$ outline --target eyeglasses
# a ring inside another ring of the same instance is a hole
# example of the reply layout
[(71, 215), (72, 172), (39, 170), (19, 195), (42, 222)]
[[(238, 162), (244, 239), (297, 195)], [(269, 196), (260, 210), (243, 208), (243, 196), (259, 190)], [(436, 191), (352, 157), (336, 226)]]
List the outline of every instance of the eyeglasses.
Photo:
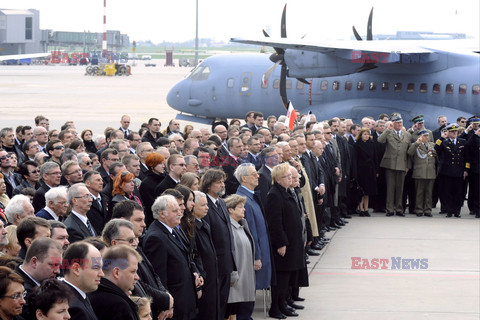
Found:
[(119, 158), (108, 158), (104, 160), (111, 161), (119, 161)]
[(53, 138), (57, 138), (58, 136), (58, 134), (52, 134), (51, 137)]
[(48, 175), (61, 175), (61, 172), (48, 172), (50, 173), (45, 173)]
[(0, 157), (0, 161), (3, 161), (9, 158), (11, 158), (11, 156), (7, 154), (7, 155)]
[(124, 241), (130, 243), (128, 244), (133, 244), (137, 242), (138, 241), (138, 237), (133, 237), (135, 238), (123, 239), (114, 239), (112, 240), (120, 241)]
[(324, 132), (324, 134), (332, 134), (332, 132)]
[(93, 165), (93, 161), (87, 161), (89, 162), (85, 162), (85, 165), (90, 166), (88, 165)]
[(178, 166), (186, 167), (187, 165), (184, 163), (180, 163), (182, 164), (173, 164), (175, 167), (175, 165)]
[(174, 140), (178, 142), (184, 143), (185, 141), (181, 139), (176, 139), (178, 140)]
[(87, 194), (82, 196), (77, 196), (73, 198), (79, 199), (81, 198), (85, 199), (89, 200), (87, 199), (92, 199), (91, 195), (90, 194)]
[(25, 298), (27, 294), (27, 291), (23, 291), (22, 293), (18, 293), (12, 296), (8, 296), (6, 295), (0, 297), (2, 298), (10, 298), (14, 300), (19, 300), (21, 298)]
[(46, 137), (47, 133), (45, 132), (41, 133), (36, 134), (36, 136), (41, 136), (45, 135)]
[(195, 167), (198, 168), (201, 166), (197, 163), (195, 164), (190, 164), (190, 165)]
[(77, 173), (81, 173), (82, 171), (82, 169), (78, 169), (69, 173), (65, 173), (65, 175), (71, 175)]
[(124, 177), (131, 172), (128, 171), (124, 171), (123, 173), (122, 171), (121, 178), (125, 178)]
[(53, 148), (56, 150), (62, 150), (66, 148), (62, 145), (61, 146), (57, 146)]
[(40, 173), (40, 170), (38, 169), (36, 170), (34, 170), (28, 173), (33, 174)]

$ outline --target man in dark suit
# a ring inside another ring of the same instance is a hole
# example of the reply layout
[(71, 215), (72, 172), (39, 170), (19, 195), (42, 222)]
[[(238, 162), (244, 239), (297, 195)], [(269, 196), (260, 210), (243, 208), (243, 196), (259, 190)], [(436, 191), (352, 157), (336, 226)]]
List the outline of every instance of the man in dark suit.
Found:
[(156, 220), (151, 224), (143, 240), (143, 249), (146, 255), (151, 262), (156, 272), (176, 302), (174, 306), (174, 319), (181, 320), (185, 320), (194, 319), (196, 314), (196, 290), (194, 276), (190, 269), (188, 253), (185, 249), (176, 231), (176, 226), (180, 223), (180, 219), (182, 215), (178, 203), (172, 195), (164, 195), (156, 199), (152, 207), (153, 216)]
[(89, 189), (82, 183), (78, 183), (69, 188), (68, 195), (69, 204), (72, 206), (72, 210), (70, 214), (64, 222), (67, 227), (67, 229), (69, 236), (69, 241), (72, 243), (82, 240), (88, 237), (97, 235), (94, 230), (87, 216), (87, 212), (89, 211), (93, 201)]
[(120, 122), (121, 126), (119, 129), (120, 130), (123, 132), (124, 136), (124, 137), (126, 140), (131, 131), (129, 128), (131, 119), (130, 116), (126, 115), (122, 115)]
[(60, 167), (57, 163), (53, 162), (45, 162), (40, 168), (40, 176), (42, 180), (40, 183), (40, 187), (36, 190), (33, 201), (33, 206), (36, 212), (42, 209), (46, 204), (45, 199), (45, 194), (50, 188), (59, 186), (61, 178), (61, 171)]
[(222, 159), (221, 167), (225, 173), (226, 177), (225, 183), (226, 195), (234, 194), (238, 188), (239, 184), (237, 180), (234, 176), (234, 172), (240, 163), (240, 156), (242, 152), (243, 142), (239, 138), (233, 137), (228, 140), (228, 144), (229, 154)]
[(119, 156), (117, 150), (110, 148), (106, 148), (101, 154), (100, 159), (101, 165), (97, 170), (100, 174), (101, 175), (104, 182), (104, 185), (107, 185), (110, 179), (109, 167), (113, 162), (117, 162), (120, 161)]
[(133, 290), (136, 283), (139, 278), (137, 274), (138, 264), (141, 258), (134, 248), (127, 246), (112, 246), (106, 250), (102, 257), (104, 262), (103, 269), (105, 275), (101, 280), (97, 290), (88, 294), (93, 309), (98, 318), (104, 320), (117, 320), (122, 319), (127, 320), (139, 320), (136, 303), (129, 298), (130, 291)]
[(53, 220), (62, 221), (65, 217), (67, 213), (68, 206), (67, 195), (67, 188), (63, 186), (52, 188), (45, 193), (46, 206), (39, 211), (35, 215), (38, 217), (43, 218), (47, 220)]
[(262, 148), (262, 146), (259, 137), (255, 136), (253, 136), (248, 139), (247, 143), (248, 151), (247, 158), (247, 162), (255, 165), (256, 170), (258, 170), (261, 168), (262, 164), (259, 154)]
[(375, 212), (379, 212), (386, 213), (386, 187), (385, 172), (385, 168), (380, 167), (381, 161), (385, 152), (386, 145), (378, 142), (378, 137), (384, 132), (385, 128), (385, 121), (381, 120), (376, 120), (374, 130), (372, 134), (372, 139), (374, 143), (375, 152), (376, 158), (375, 162), (377, 165), (376, 171), (379, 173), (377, 178), (376, 178), (378, 194), (370, 197), (370, 201), (372, 205)]
[(99, 251), (93, 245), (80, 241), (69, 246), (64, 254), (62, 266), (65, 274), (64, 281), (68, 286), (72, 295), (72, 299), (69, 303), (69, 313), (72, 320), (98, 320), (98, 319), (86, 294), (97, 290), (101, 279), (104, 275), (102, 268), (102, 257)]
[(220, 314), (225, 314), (229, 292), (230, 284), (230, 276), (232, 271), (236, 270), (234, 258), (234, 245), (230, 219), (225, 203), (221, 198), (225, 193), (225, 175), (221, 170), (213, 169), (209, 169), (202, 177), (200, 183), (200, 191), (207, 193), (209, 211), (207, 215), (204, 219), (211, 227), (212, 238), (216, 251), (218, 262), (218, 271), (220, 303)]
[[(136, 250), (142, 258), (141, 262), (139, 264), (138, 274), (140, 278), (139, 284), (143, 287), (146, 294), (153, 299), (151, 309), (153, 314), (153, 318), (157, 319), (158, 315), (161, 315), (160, 319), (165, 316), (173, 312), (173, 298), (168, 292), (162, 283), (159, 277), (156, 273), (151, 263), (139, 245), (137, 245)], [(143, 208), (138, 202), (131, 200), (126, 200), (115, 205), (112, 214), (112, 219), (124, 219), (131, 222), (133, 226), (133, 233), (138, 239), (142, 236), (146, 226), (145, 221), (145, 216)], [(134, 290), (133, 294), (138, 295)]]
[(91, 195), (93, 199), (92, 205), (87, 213), (87, 217), (91, 223), (94, 229), (97, 234), (101, 234), (103, 229), (105, 225), (110, 219), (110, 214), (108, 208), (108, 198), (102, 194), (103, 184), (103, 180), (100, 174), (96, 171), (90, 171), (85, 174), (84, 179), (85, 184)]
[(50, 224), (44, 219), (32, 216), (28, 216), (21, 220), (17, 228), (17, 236), (18, 242), (21, 248), (17, 256), (21, 259), (25, 259), (26, 253), (34, 240), (38, 238), (45, 237), (50, 237)]
[(150, 118), (148, 121), (148, 130), (144, 135), (142, 139), (142, 142), (149, 142), (153, 148), (157, 148), (157, 142), (156, 144), (157, 139), (163, 136), (163, 135), (160, 131), (161, 124), (159, 120), (156, 118)]
[(148, 166), (145, 164), (146, 158), (148, 154), (154, 151), (154, 150), (150, 143), (146, 142), (142, 142), (137, 145), (136, 151), (136, 155), (140, 158), (140, 170), (139, 179), (143, 181), (146, 177), (149, 170)]
[(167, 161), (167, 165), (169, 173), (155, 189), (155, 198), (161, 195), (164, 191), (168, 189), (173, 188), (179, 183), (182, 176), (186, 171), (187, 167), (183, 156), (178, 154), (174, 154), (169, 157)]
[(264, 165), (258, 170), (259, 178), (258, 186), (254, 189), (259, 191), (260, 193), (261, 202), (264, 204), (266, 201), (267, 195), (272, 185), (272, 181), (271, 172), (274, 166), (278, 165), (278, 155), (275, 147), (265, 147), (260, 154), (260, 157)]

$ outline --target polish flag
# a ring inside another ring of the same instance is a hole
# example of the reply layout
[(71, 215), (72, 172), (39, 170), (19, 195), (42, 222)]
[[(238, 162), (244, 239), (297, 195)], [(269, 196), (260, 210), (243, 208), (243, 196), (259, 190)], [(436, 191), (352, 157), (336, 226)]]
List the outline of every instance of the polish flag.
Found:
[(295, 121), (297, 117), (296, 113), (291, 102), (289, 102), (289, 106), (287, 112), (286, 118), (285, 125), (289, 127), (290, 130), (293, 130)]

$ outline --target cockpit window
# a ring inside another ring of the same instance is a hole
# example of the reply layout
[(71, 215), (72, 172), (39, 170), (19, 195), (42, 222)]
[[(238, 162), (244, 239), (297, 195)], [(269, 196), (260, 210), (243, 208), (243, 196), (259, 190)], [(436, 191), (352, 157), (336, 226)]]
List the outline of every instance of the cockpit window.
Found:
[(210, 70), (208, 66), (203, 65), (199, 65), (198, 67), (194, 69), (188, 77), (193, 80), (196, 81), (207, 80), (209, 76), (210, 72)]

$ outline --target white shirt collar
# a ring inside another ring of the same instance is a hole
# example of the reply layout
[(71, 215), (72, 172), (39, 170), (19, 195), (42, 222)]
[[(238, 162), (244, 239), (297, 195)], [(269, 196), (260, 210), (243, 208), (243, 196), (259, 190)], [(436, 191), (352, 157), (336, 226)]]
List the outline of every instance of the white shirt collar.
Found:
[(55, 219), (53, 220), (59, 221), (59, 218), (52, 209), (47, 206), (44, 209)]
[(63, 279), (63, 281), (72, 286), (83, 298), (84, 299), (86, 299), (87, 298), (86, 293), (85, 293), (80, 289), (73, 284), (68, 281), (65, 279)]

